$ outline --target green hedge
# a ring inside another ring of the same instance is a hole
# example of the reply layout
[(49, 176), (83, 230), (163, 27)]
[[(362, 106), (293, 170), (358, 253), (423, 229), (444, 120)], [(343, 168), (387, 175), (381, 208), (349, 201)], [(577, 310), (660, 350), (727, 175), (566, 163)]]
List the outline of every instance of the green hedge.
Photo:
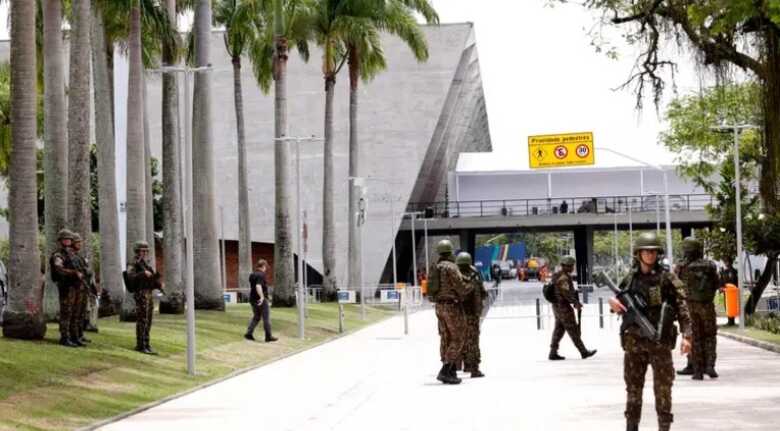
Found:
[(771, 333), (780, 335), (780, 315), (773, 312), (771, 312), (763, 316), (759, 316), (755, 315), (748, 318), (746, 322), (748, 325), (756, 329), (763, 330)]

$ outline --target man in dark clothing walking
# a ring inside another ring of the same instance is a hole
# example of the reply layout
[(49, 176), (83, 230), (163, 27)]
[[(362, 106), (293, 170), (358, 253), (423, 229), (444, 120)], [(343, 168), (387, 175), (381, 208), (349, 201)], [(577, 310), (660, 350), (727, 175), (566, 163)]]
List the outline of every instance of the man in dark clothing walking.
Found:
[(249, 276), (250, 292), (250, 303), (253, 312), (253, 316), (249, 323), (246, 334), (244, 336), (245, 339), (253, 341), (255, 340), (253, 333), (262, 318), (265, 335), (265, 342), (273, 342), (278, 340), (272, 334), (270, 320), (270, 307), (266, 277), (267, 265), (267, 261), (261, 258), (257, 264), (254, 272)]

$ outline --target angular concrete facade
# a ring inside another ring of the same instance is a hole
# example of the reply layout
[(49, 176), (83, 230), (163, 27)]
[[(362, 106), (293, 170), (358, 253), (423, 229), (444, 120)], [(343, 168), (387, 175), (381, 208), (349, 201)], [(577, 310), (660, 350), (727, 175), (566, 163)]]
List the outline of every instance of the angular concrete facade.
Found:
[[(449, 169), (454, 169), (460, 151), (490, 151), (491, 144), (473, 25), (466, 23), (423, 27), (429, 43), (430, 60), (419, 64), (400, 40), (384, 36), (383, 44), (388, 61), (388, 70), (369, 83), (360, 85), (360, 176), (367, 177), (367, 218), (363, 233), (364, 282), (369, 286), (377, 283), (390, 253), (392, 243), (408, 203), (422, 199), (444, 197)], [(242, 72), (250, 185), (250, 203), (253, 242), (273, 243), (274, 234), (273, 94), (263, 96), (252, 75), (250, 66), (246, 60)], [(217, 204), (224, 209), (224, 238), (234, 241), (238, 235), (237, 150), (231, 62), (225, 51), (222, 32), (214, 32), (212, 40), (214, 122)], [(290, 57), (288, 84), (289, 136), (324, 136), (324, 81), (322, 77), (319, 50), (313, 48), (308, 65), (293, 52)], [(349, 98), (348, 76), (345, 69), (337, 78), (335, 109), (335, 152), (337, 281), (345, 287), (347, 276), (348, 181), (348, 120)], [(306, 258), (313, 268), (321, 270), (323, 143), (301, 143), (301, 210), (305, 211), (308, 236)], [(149, 77), (148, 89), (153, 151), (158, 157), (161, 153), (160, 78)], [(295, 147), (291, 146), (292, 174), (291, 189), (295, 197)], [(293, 227), (296, 221), (293, 201)]]

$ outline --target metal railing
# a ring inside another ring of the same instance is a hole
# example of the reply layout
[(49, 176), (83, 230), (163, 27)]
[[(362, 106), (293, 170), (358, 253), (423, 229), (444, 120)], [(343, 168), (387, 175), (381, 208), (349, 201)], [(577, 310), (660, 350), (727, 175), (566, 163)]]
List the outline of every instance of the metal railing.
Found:
[[(646, 195), (642, 196), (622, 196), (587, 198), (571, 198), (463, 201), (439, 202), (413, 202), (408, 204), (408, 211), (419, 211), (425, 213), (427, 218), (483, 217), (490, 216), (527, 216), (581, 214), (602, 214), (625, 213), (629, 210), (633, 213), (652, 212), (665, 210), (663, 195)], [(669, 195), (670, 212), (705, 210), (707, 206), (715, 203), (715, 198), (708, 194), (686, 194), (682, 195)]]

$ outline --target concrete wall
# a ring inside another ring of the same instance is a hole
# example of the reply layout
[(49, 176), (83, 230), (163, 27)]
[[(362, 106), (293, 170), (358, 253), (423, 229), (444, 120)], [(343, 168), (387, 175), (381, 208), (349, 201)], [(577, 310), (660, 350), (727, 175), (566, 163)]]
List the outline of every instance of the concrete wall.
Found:
[[(450, 197), (454, 200), (469, 201), (511, 199), (580, 198), (611, 196), (637, 196), (664, 192), (662, 173), (656, 170), (630, 167), (620, 168), (564, 169), (553, 171), (480, 172), (456, 173), (454, 187), (458, 192)], [(670, 194), (694, 194), (705, 193), (701, 188), (678, 175), (673, 167), (666, 167)]]
[[(423, 28), (429, 42), (430, 60), (419, 64), (404, 45), (393, 37), (383, 37), (383, 44), (388, 61), (388, 70), (360, 88), (360, 175), (367, 177), (368, 212), (364, 233), (364, 278), (366, 283), (376, 283), (389, 255), (391, 240), (397, 230), (415, 184), (428, 179), (432, 196), (443, 196), (448, 167), (453, 167), (460, 149), (477, 151), (491, 148), (472, 24), (448, 24)], [(273, 95), (263, 95), (254, 80), (249, 64), (245, 64), (242, 73), (250, 181), (250, 204), (253, 241), (272, 244), (274, 230)], [(229, 240), (237, 239), (237, 162), (232, 67), (225, 51), (222, 32), (214, 32), (212, 38), (213, 91), (214, 109), (212, 113), (215, 140), (217, 205), (224, 208), (224, 236)], [(290, 57), (288, 83), (289, 136), (324, 136), (324, 83), (321, 73), (320, 50), (312, 49), (310, 63), (304, 63), (294, 51)], [(347, 262), (348, 88), (348, 77), (345, 69), (337, 79), (334, 119), (336, 219), (337, 280), (342, 286), (347, 276)], [(308, 263), (315, 268), (321, 269), (323, 157), (321, 143), (301, 144), (301, 205), (308, 227)], [(159, 77), (149, 77), (148, 106), (151, 122), (153, 152), (159, 156), (161, 136), (160, 111), (161, 85)], [(439, 161), (439, 167), (432, 171), (423, 165), (433, 156)], [(458, 121), (441, 121), (446, 116), (454, 116)], [(396, 217), (389, 212), (392, 200)], [(292, 175), (296, 171), (292, 152)]]

